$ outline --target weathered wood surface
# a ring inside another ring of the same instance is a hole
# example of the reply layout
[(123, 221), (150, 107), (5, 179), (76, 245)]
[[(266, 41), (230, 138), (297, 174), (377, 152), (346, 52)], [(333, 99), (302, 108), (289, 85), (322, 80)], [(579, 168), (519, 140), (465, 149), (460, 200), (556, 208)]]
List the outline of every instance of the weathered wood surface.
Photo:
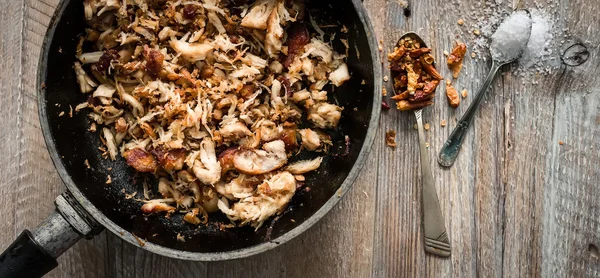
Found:
[[(505, 67), (489, 92), (467, 137), (458, 161), (450, 170), (434, 166), (437, 189), (453, 249), (452, 258), (442, 259), (424, 254), (420, 216), (420, 201), (417, 139), (412, 113), (383, 112), (378, 137), (365, 168), (350, 193), (324, 219), (298, 238), (270, 252), (241, 260), (211, 263), (186, 262), (160, 257), (125, 243), (112, 234), (104, 232), (92, 240), (80, 242), (59, 259), (60, 266), (50, 273), (49, 277), (419, 277), (427, 276), (482, 277), (522, 276), (587, 277), (600, 276), (600, 115), (600, 38), (599, 3), (594, 0), (561, 1), (554, 8), (548, 0), (542, 4), (555, 12), (556, 25), (567, 30), (563, 49), (576, 42), (582, 43), (590, 52), (589, 60), (577, 67), (563, 65), (548, 76), (535, 76), (536, 84), (512, 73), (513, 66)], [(23, 228), (32, 228), (52, 211), (54, 198), (64, 189), (46, 151), (39, 125), (34, 84), (41, 43), (48, 23), (58, 0), (1, 0), (0, 23), (0, 153), (0, 204), (4, 212), (0, 216), (0, 247), (5, 248)], [(464, 17), (476, 1), (412, 0), (411, 17), (404, 17), (400, 1), (364, 0), (378, 36), (389, 50), (404, 31), (415, 30), (435, 49), (436, 58), (450, 48), (456, 35), (467, 37), (469, 23), (459, 28), (455, 21)], [(425, 121), (431, 123), (431, 130), (427, 132), (432, 160), (470, 101), (470, 95), (456, 111), (446, 105), (443, 90), (438, 90), (437, 104), (424, 112)], [(466, 58), (464, 74), (455, 84), (473, 94), (481, 83), (489, 67), (485, 61)], [(398, 146), (394, 151), (384, 145), (384, 132), (390, 129), (398, 131)], [(497, 1), (500, 9), (537, 6), (534, 1)], [(441, 120), (448, 120), (448, 126), (440, 127)], [(443, 74), (449, 76), (447, 69), (440, 65)]]

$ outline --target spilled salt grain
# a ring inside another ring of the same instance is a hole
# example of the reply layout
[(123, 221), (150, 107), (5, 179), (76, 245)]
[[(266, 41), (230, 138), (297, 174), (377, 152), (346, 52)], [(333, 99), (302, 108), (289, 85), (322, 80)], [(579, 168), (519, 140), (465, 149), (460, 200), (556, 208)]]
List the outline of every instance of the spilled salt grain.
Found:
[(532, 21), (528, 13), (521, 10), (513, 13), (503, 21), (491, 37), (492, 41), (490, 47), (490, 51), (493, 59), (499, 62), (509, 62), (519, 57), (528, 42), (531, 33)]
[(530, 38), (519, 62), (521, 67), (525, 69), (533, 68), (534, 66), (538, 66), (542, 63), (540, 62), (549, 60), (549, 56), (553, 54), (551, 44), (553, 38), (552, 29), (552, 22), (538, 10), (532, 10), (531, 12), (532, 26)]

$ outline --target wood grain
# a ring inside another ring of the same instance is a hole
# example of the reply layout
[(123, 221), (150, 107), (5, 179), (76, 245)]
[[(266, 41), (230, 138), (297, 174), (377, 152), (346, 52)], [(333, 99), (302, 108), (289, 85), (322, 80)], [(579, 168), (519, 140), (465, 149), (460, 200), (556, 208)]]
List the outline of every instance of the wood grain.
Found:
[(0, 235), (8, 244), (17, 234), (15, 208), (15, 190), (20, 181), (19, 171), (22, 153), (22, 113), (20, 108), (23, 97), (20, 92), (21, 84), (22, 59), (23, 1), (8, 1), (2, 3), (3, 8), (0, 12), (0, 24), (5, 28), (0, 28), (0, 58), (0, 72), (4, 73), (0, 75), (0, 119), (1, 140), (0, 149), (0, 162), (3, 166), (0, 171), (0, 205), (7, 212), (0, 215), (0, 221), (5, 224), (0, 226)]
[[(596, 277), (600, 275), (600, 259), (597, 251), (600, 246), (600, 187), (600, 87), (599, 20), (600, 4), (593, 0), (574, 0), (567, 2), (552, 1), (542, 8), (553, 15), (558, 29), (565, 29), (561, 51), (576, 43), (584, 45), (590, 53), (588, 60), (577, 67), (562, 65), (548, 75), (523, 76), (517, 73), (515, 64), (503, 68), (487, 95), (467, 136), (457, 163), (450, 169), (439, 168), (434, 159), (459, 117), (463, 114), (490, 67), (489, 63), (481, 59), (466, 58), (462, 76), (454, 83), (457, 90), (468, 89), (469, 95), (457, 110), (448, 107), (443, 88), (437, 90), (436, 105), (424, 110), (424, 119), (432, 127), (427, 133), (437, 190), (452, 245), (452, 258), (444, 259), (424, 254), (422, 241), (418, 141), (413, 114), (392, 111), (383, 111), (376, 143), (364, 169), (351, 191), (325, 218), (304, 234), (276, 249), (247, 259), (209, 263), (181, 261), (154, 255), (127, 243), (106, 231), (91, 240), (83, 240), (59, 259), (60, 266), (47, 277), (425, 277), (451, 276), (456, 277), (521, 277), (525, 276)], [(45, 149), (37, 116), (35, 79), (42, 40), (58, 0), (1, 0), (0, 23), (0, 135), (0, 164), (0, 204), (8, 213), (0, 214), (0, 238), (5, 248), (23, 228), (32, 228), (52, 211), (54, 198), (64, 189)], [(451, 76), (441, 57), (457, 38), (471, 43), (474, 23), (467, 20), (474, 7), (488, 7), (506, 12), (515, 7), (536, 7), (536, 2), (532, 0), (490, 2), (425, 0), (410, 2), (411, 17), (404, 16), (403, 1), (364, 0), (378, 39), (382, 39), (384, 48), (389, 50), (404, 32), (411, 30), (420, 34), (434, 51), (441, 74)], [(383, 134), (388, 130), (396, 130), (398, 146), (394, 149), (385, 146)], [(456, 24), (459, 18), (467, 19), (464, 27)], [(442, 120), (447, 120), (447, 127), (439, 126)]]

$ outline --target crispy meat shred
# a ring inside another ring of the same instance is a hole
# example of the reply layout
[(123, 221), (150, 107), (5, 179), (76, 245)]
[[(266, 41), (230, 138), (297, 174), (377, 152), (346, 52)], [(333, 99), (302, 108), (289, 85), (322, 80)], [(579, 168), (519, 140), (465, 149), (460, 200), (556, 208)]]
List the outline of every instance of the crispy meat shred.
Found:
[[(180, 212), (189, 225), (206, 225), (210, 213), (223, 213), (238, 225), (249, 225), (258, 228), (269, 218), (283, 211), (296, 192), (296, 178), (319, 168), (331, 144), (328, 133), (338, 126), (344, 108), (329, 102), (333, 89), (342, 85), (351, 78), (351, 70), (345, 62), (345, 56), (332, 49), (333, 36), (327, 41), (320, 28), (312, 35), (307, 24), (315, 25), (314, 18), (305, 15), (303, 0), (279, 0), (237, 1), (208, 0), (204, 1), (82, 0), (84, 16), (89, 26), (79, 39), (73, 67), (81, 93), (89, 93), (87, 101), (76, 106), (75, 111), (86, 110), (90, 123), (90, 130), (98, 129), (104, 158), (114, 160), (124, 158), (129, 166), (139, 172), (153, 174), (158, 180), (157, 186), (144, 185), (143, 213), (171, 214)], [(316, 159), (298, 161), (295, 157), (299, 152), (314, 152), (320, 154)]]

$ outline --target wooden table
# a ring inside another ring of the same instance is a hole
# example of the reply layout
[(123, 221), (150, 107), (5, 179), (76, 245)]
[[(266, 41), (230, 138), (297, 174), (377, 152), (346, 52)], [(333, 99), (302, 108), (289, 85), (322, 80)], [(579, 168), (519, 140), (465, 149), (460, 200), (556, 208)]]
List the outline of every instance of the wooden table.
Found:
[[(535, 76), (536, 83), (512, 73), (515, 65), (504, 68), (493, 84), (467, 137), (457, 163), (449, 171), (434, 165), (437, 189), (453, 249), (451, 258), (445, 259), (424, 255), (421, 224), (417, 135), (412, 114), (387, 111), (382, 114), (379, 134), (365, 168), (349, 194), (320, 222), (298, 238), (267, 253), (235, 261), (208, 263), (179, 261), (155, 255), (124, 242), (110, 233), (104, 232), (91, 240), (83, 240), (59, 259), (60, 264), (49, 277), (315, 277), (402, 277), (443, 276), (466, 277), (534, 276), (577, 277), (600, 275), (600, 106), (600, 4), (595, 0), (560, 1), (557, 6), (541, 5), (555, 11), (554, 21), (567, 35), (559, 51), (579, 42), (590, 52), (587, 61), (578, 66), (562, 65), (550, 74)], [(43, 141), (37, 113), (35, 79), (41, 43), (58, 0), (1, 0), (0, 25), (0, 165), (0, 206), (5, 210), (0, 216), (0, 238), (4, 249), (24, 228), (33, 228), (54, 209), (53, 200), (64, 188), (50, 160)], [(405, 17), (400, 1), (364, 0), (379, 38), (383, 40), (385, 49), (390, 49), (397, 38), (406, 30), (416, 30), (434, 48), (436, 57), (442, 57), (443, 50), (449, 50), (457, 33), (466, 39), (473, 23), (467, 15), (476, 1), (412, 0), (411, 17)], [(457, 110), (449, 108), (444, 98), (443, 90), (439, 88), (437, 105), (425, 111), (425, 120), (432, 124), (429, 133), (431, 162), (473, 97), (469, 95)], [(456, 83), (458, 89), (466, 88), (473, 95), (490, 66), (482, 60), (466, 58), (464, 74)], [(398, 147), (394, 150), (384, 145), (384, 132), (390, 129), (397, 130)], [(533, 1), (497, 1), (503, 10), (514, 6), (535, 7)], [(465, 27), (456, 25), (459, 18), (465, 18)], [(445, 66), (441, 66), (442, 74), (450, 76)], [(447, 120), (448, 126), (440, 127), (441, 120)]]

